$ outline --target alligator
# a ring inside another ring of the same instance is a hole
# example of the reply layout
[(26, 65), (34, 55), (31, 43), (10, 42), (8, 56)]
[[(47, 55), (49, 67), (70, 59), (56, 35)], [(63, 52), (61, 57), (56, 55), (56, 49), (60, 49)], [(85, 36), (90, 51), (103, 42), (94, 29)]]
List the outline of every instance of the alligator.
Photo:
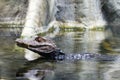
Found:
[(105, 60), (110, 61), (115, 59), (116, 55), (108, 55), (106, 54), (102, 55), (104, 54), (89, 53), (80, 53), (76, 54), (72, 53), (74, 54), (69, 54), (65, 53), (59, 48), (58, 48), (53, 40), (43, 37), (38, 36), (40, 37), (35, 37), (27, 39), (22, 39), (20, 38), (16, 39), (16, 44), (20, 47), (25, 48), (34, 52), (37, 53), (43, 57), (47, 59), (58, 60), (84, 60), (82, 59), (87, 60)]

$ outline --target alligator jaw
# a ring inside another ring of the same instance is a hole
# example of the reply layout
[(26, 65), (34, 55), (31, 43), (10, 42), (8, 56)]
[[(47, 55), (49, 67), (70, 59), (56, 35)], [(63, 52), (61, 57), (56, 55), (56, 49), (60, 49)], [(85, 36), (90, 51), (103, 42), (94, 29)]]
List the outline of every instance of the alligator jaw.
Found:
[(16, 43), (19, 47), (28, 48), (29, 46), (29, 45), (24, 43), (22, 39), (18, 39), (15, 41)]

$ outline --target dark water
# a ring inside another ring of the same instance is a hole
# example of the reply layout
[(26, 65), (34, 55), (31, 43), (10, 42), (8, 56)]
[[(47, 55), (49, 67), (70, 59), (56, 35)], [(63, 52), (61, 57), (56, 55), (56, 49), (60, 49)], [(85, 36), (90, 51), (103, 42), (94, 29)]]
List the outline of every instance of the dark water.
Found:
[[(83, 60), (75, 61), (53, 61), (49, 60), (41, 59), (34, 61), (32, 61), (30, 62), (24, 59), (24, 53), (23, 49), (16, 47), (15, 44), (14, 40), (20, 35), (14, 32), (14, 30), (10, 32), (10, 30), (6, 31), (6, 29), (0, 29), (0, 31), (4, 31), (2, 33), (0, 33), (1, 37), (0, 35), (0, 80), (120, 80), (120, 58), (118, 57), (113, 61), (92, 61), (86, 60), (88, 61)], [(119, 35), (115, 35), (111, 32), (107, 31), (108, 32), (100, 31), (90, 31), (86, 30), (85, 32), (58, 32), (60, 33), (56, 35), (58, 36), (54, 36), (53, 39), (56, 43), (64, 52), (69, 53), (74, 53), (74, 54), (82, 52), (87, 52), (99, 54), (108, 54), (119, 55), (120, 51), (120, 40)], [(18, 31), (20, 34), (19, 30)]]

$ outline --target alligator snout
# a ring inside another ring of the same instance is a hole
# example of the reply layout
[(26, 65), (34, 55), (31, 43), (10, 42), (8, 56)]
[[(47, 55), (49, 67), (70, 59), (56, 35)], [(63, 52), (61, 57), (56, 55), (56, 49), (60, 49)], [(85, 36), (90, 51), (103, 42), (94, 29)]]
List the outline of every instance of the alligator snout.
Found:
[(17, 45), (17, 46), (25, 48), (28, 48), (29, 45), (24, 43), (25, 41), (22, 39), (16, 39), (15, 41)]

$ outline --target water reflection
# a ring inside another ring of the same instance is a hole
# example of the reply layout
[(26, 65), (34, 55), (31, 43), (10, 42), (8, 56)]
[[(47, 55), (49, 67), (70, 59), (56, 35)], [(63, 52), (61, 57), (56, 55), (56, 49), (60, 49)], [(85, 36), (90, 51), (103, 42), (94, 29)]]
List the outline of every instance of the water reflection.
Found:
[[(115, 61), (86, 61), (82, 60), (76, 61), (54, 61), (43, 59), (39, 59), (35, 61), (29, 61), (29, 62), (24, 59), (24, 52), (16, 51), (14, 51), (15, 48), (14, 41), (16, 38), (17, 37), (6, 36), (8, 37), (0, 36), (0, 46), (1, 44), (0, 53), (0, 80), (44, 80), (120, 80), (120, 67), (119, 60), (120, 62), (120, 57), (116, 57)], [(56, 43), (64, 52), (69, 54), (70, 53), (76, 54), (82, 52), (89, 52), (99, 54), (111, 54), (119, 55), (120, 49), (120, 41), (119, 37), (113, 36), (106, 37), (106, 33), (102, 31), (87, 31), (83, 32), (61, 32), (54, 37), (53, 40), (55, 40)]]
[(108, 38), (104, 40), (101, 42), (100, 49), (102, 50), (100, 52), (103, 54), (116, 54), (120, 53), (120, 47), (118, 46), (120, 46), (119, 42), (120, 44), (119, 38)]
[(107, 80), (119, 80), (120, 78), (120, 57), (115, 60), (117, 61), (111, 62), (113, 63), (106, 65), (110, 68), (108, 69), (107, 70), (104, 74), (104, 79)]
[(99, 45), (102, 41), (103, 40), (105, 39), (105, 35), (103, 31), (87, 31), (83, 32), (73, 32), (65, 33), (65, 35), (60, 35), (54, 38), (54, 39), (57, 43), (58, 47), (59, 45), (61, 49), (67, 53), (76, 53), (83, 52), (98, 53), (99, 51), (99, 46), (101, 45)]
[(78, 73), (80, 77), (80, 80), (99, 80), (99, 75), (98, 66), (96, 66), (100, 64), (97, 62), (83, 61), (81, 61), (81, 65), (78, 66), (81, 66), (81, 71)]
[(53, 72), (54, 67), (53, 62), (45, 59), (40, 58), (40, 59), (33, 61), (27, 62), (24, 64), (25, 65), (18, 69), (18, 70), (16, 74), (16, 76), (18, 80), (20, 79), (24, 80), (23, 79), (27, 80), (25, 79), (32, 80), (45, 80), (43, 79), (47, 80), (45, 79), (50, 80), (54, 80), (52, 79), (54, 75), (54, 70)]
[[(99, 79), (98, 75), (95, 75), (99, 73), (98, 71), (98, 67), (99, 63), (97, 62), (84, 61), (72, 62), (66, 62), (63, 61), (59, 62), (55, 62), (51, 64), (54, 66), (52, 70), (48, 69), (51, 67), (44, 69), (38, 69), (38, 67), (36, 71), (36, 69), (28, 69), (28, 70), (24, 75), (25, 78), (26, 76), (26, 79), (31, 73), (31, 76), (30, 78), (29, 76), (29, 80), (31, 80), (31, 77), (36, 80), (38, 79), (37, 75), (36, 78), (35, 77), (35, 75), (39, 72), (43, 73), (45, 74), (39, 75), (39, 80), (40, 79), (42, 80), (46, 73), (49, 73), (45, 71), (47, 71), (51, 72), (52, 76), (52, 80), (87, 80), (85, 79), (90, 80), (94, 80), (92, 79), (96, 80)], [(99, 49), (99, 43), (101, 43), (101, 42), (105, 37), (104, 32), (98, 31), (99, 32), (93, 31), (87, 31), (85, 32), (75, 32), (63, 33), (59, 35), (57, 35), (54, 39), (57, 44), (64, 52), (69, 53), (76, 53), (76, 54), (81, 52), (85, 52), (98, 53)], [(33, 72), (33, 74), (32, 75), (31, 72)], [(46, 79), (44, 80), (48, 80), (50, 79)], [(40, 64), (42, 63), (37, 63)], [(50, 64), (49, 62), (48, 64)], [(34, 68), (33, 66), (32, 68)], [(27, 77), (26, 75), (27, 73)], [(35, 74), (34, 73), (37, 73)]]
[[(120, 36), (119, 38), (120, 35), (119, 30), (119, 26), (109, 26), (109, 28), (107, 30), (107, 36), (105, 40), (104, 39), (101, 45), (102, 53), (113, 54), (115, 54), (120, 55), (119, 52), (120, 54)], [(115, 61), (107, 63), (108, 64), (104, 64), (104, 69), (103, 67), (104, 75), (103, 73), (104, 79), (105, 80), (119, 80), (120, 78), (120, 57), (118, 57), (120, 56), (116, 57)]]

